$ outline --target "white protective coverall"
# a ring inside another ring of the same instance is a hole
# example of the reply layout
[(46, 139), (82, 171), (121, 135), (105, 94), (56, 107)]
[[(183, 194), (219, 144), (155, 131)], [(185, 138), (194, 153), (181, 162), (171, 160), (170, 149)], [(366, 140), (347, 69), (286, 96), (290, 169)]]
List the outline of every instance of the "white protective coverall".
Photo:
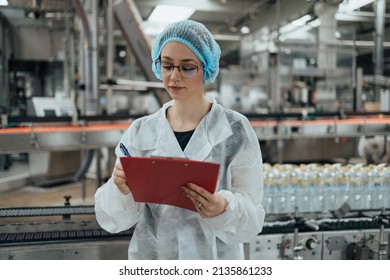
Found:
[[(131, 156), (163, 156), (188, 158), (194, 160), (219, 163), (220, 167), (217, 190), (229, 203), (225, 212), (213, 218), (202, 218), (199, 213), (168, 205), (135, 202), (132, 194), (124, 195), (117, 189), (112, 177), (95, 193), (95, 210), (98, 223), (108, 232), (117, 233), (136, 226), (128, 250), (128, 259), (244, 259), (243, 243), (252, 241), (262, 230), (265, 215), (262, 203), (263, 192), (262, 157), (257, 137), (247, 118), (239, 113), (223, 108), (215, 100), (209, 100), (214, 104), (199, 124), (183, 152), (166, 118), (166, 110), (175, 101), (169, 101), (156, 113), (135, 120), (124, 134), (121, 140), (129, 150)], [(118, 145), (115, 150), (117, 157), (123, 156)], [(175, 169), (171, 176), (175, 176)]]

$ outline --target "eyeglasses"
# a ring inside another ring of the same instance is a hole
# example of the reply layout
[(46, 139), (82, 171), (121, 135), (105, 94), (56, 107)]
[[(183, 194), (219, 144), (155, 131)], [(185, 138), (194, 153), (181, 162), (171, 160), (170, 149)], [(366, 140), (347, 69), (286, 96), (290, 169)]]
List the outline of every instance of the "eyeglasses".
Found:
[(156, 67), (156, 68), (161, 67), (161, 74), (164, 76), (171, 76), (175, 68), (177, 68), (182, 78), (187, 79), (189, 79), (195, 77), (199, 70), (199, 66), (194, 64), (187, 63), (176, 66), (167, 62), (157, 60), (155, 61)]

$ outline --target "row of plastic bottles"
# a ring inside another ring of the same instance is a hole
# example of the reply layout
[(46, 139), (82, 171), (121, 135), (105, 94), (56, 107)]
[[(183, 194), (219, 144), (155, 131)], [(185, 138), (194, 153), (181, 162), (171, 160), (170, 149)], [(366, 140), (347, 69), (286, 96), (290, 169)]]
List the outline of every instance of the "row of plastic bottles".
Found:
[(277, 165), (264, 164), (264, 193), (263, 204), (267, 213), (292, 213), (297, 206), (300, 212), (320, 212), (339, 209), (346, 201), (352, 209), (380, 209), (384, 207), (390, 208), (390, 167), (386, 164), (373, 165), (355, 164), (346, 164), (348, 165), (336, 164), (331, 165), (307, 164), (296, 165), (288, 164), (275, 164)]

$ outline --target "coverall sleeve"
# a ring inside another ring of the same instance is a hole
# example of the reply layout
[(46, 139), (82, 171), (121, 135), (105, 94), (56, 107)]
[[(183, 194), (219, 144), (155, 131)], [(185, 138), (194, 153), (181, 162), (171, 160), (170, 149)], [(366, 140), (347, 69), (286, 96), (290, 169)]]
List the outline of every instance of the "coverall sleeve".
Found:
[[(103, 185), (99, 188), (95, 194), (95, 212), (96, 218), (100, 226), (107, 231), (113, 233), (117, 233), (128, 229), (135, 225), (138, 221), (142, 203), (136, 203), (131, 193), (127, 195), (122, 194), (118, 189), (113, 179), (112, 175), (111, 178)], [(129, 128), (124, 134), (121, 140), (122, 143), (129, 145), (130, 141), (131, 129)], [(116, 162), (118, 162), (121, 155), (118, 145), (115, 150), (117, 158)]]
[(247, 120), (243, 120), (244, 134), (242, 145), (230, 164), (227, 169), (227, 174), (228, 178), (227, 182), (231, 184), (231, 190), (220, 190), (219, 194), (225, 197), (228, 202), (228, 206), (225, 212), (218, 216), (211, 218), (201, 219), (202, 226), (207, 228), (224, 243), (229, 244), (251, 242), (261, 231), (264, 223), (265, 213), (262, 205), (263, 191), (263, 177), (262, 156), (257, 136)]

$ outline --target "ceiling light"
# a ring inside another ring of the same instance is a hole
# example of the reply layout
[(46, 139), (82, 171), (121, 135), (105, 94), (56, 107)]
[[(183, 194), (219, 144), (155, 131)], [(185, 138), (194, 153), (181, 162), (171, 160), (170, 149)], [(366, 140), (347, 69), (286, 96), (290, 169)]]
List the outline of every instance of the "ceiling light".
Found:
[(7, 6), (9, 4), (7, 0), (0, 0), (0, 6)]
[(176, 21), (188, 19), (195, 11), (195, 9), (180, 6), (164, 5), (157, 5), (154, 9), (151, 14), (147, 20), (141, 23), (141, 26), (145, 34), (153, 37), (160, 33), (164, 28), (168, 24)]
[(294, 22), (291, 22), (292, 25), (297, 26), (303, 26), (311, 19), (311, 15), (307, 15), (309, 14), (305, 15), (298, 19), (293, 21)]
[(240, 30), (240, 31), (242, 34), (246, 34), (250, 33), (250, 28), (248, 26), (244, 25), (243, 25)]
[(126, 55), (126, 51), (125, 50), (121, 50), (119, 53), (119, 57), (124, 58)]
[(154, 37), (156, 36), (163, 31), (164, 27), (169, 23), (159, 23), (155, 22), (143, 21), (141, 24), (141, 28), (142, 28), (144, 33), (149, 36)]
[(295, 20), (288, 24), (281, 27), (280, 29), (280, 33), (287, 33), (297, 29), (297, 28), (305, 26), (309, 20), (311, 20), (312, 16), (307, 14), (296, 20)]
[(356, 10), (362, 7), (372, 3), (375, 0), (356, 0), (352, 1), (343, 1), (339, 6), (339, 10), (342, 11), (351, 11)]
[(179, 6), (165, 5), (157, 5), (152, 12), (148, 19), (149, 22), (158, 22), (165, 23), (176, 22), (176, 21), (188, 19), (195, 11), (195, 9), (186, 7)]

